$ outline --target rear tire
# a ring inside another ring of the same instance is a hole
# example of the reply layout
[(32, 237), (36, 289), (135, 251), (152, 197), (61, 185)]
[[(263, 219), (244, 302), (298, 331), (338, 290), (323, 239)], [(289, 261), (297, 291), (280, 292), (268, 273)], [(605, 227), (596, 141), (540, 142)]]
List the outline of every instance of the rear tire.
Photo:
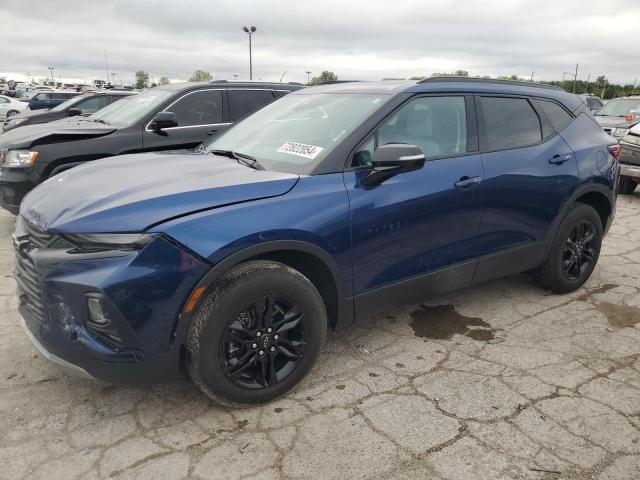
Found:
[(617, 192), (624, 195), (629, 195), (633, 193), (637, 186), (637, 182), (633, 177), (621, 176), (618, 183)]
[(326, 310), (321, 296), (313, 284), (299, 272), (279, 262), (257, 260), (240, 264), (224, 275), (203, 301), (194, 317), (187, 336), (187, 370), (195, 384), (211, 399), (226, 406), (241, 407), (267, 402), (285, 394), (309, 372), (318, 357), (326, 336), (327, 324)]
[(6, 118), (9, 118), (13, 116), (18, 114), (20, 112), (13, 110), (11, 110), (6, 113)]
[(585, 204), (578, 203), (571, 207), (563, 219), (554, 239), (548, 255), (545, 261), (534, 273), (534, 277), (541, 286), (556, 293), (567, 293), (575, 290), (584, 284), (593, 272), (599, 257), (603, 235), (603, 230), (600, 217), (594, 208)]

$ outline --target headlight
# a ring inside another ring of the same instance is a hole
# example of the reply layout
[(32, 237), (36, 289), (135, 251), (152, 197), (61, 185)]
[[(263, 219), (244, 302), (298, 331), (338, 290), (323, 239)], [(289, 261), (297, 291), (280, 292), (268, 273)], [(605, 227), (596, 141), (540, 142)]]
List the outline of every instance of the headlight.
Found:
[(6, 121), (6, 125), (16, 126), (21, 124), (27, 121), (27, 119), (26, 117), (22, 118), (11, 118), (10, 116), (9, 120)]
[(640, 144), (640, 136), (635, 135), (631, 134), (627, 134), (623, 139), (624, 142), (634, 144)]
[(96, 234), (60, 234), (64, 239), (82, 251), (126, 250), (140, 250), (152, 240), (157, 235), (153, 234), (130, 233), (122, 234), (98, 233)]
[(8, 168), (25, 168), (33, 165), (38, 157), (39, 153), (25, 150), (9, 150), (4, 152), (4, 154), (0, 153), (0, 160), (2, 160), (1, 166)]
[(629, 129), (627, 128), (616, 128), (612, 129), (612, 136), (617, 137), (623, 137), (628, 133)]

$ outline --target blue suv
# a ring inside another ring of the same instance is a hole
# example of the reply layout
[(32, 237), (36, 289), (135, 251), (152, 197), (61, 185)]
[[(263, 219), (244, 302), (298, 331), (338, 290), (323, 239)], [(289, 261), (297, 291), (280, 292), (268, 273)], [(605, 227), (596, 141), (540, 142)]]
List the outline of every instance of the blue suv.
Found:
[(620, 147), (601, 129), (579, 97), (556, 88), (534, 84), (476, 79), (431, 78), (420, 82), (344, 83), (296, 91), (263, 108), (194, 151), (172, 151), (110, 157), (57, 174), (34, 189), (23, 201), (15, 228), (16, 274), (23, 325), (34, 343), (51, 360), (112, 383), (164, 380), (185, 371), (206, 395), (226, 405), (238, 406), (265, 402), (284, 394), (308, 373), (318, 356), (328, 328), (338, 329), (371, 312), (517, 272), (530, 272), (543, 287), (558, 293), (574, 291), (587, 280), (597, 263), (603, 236), (614, 218)]

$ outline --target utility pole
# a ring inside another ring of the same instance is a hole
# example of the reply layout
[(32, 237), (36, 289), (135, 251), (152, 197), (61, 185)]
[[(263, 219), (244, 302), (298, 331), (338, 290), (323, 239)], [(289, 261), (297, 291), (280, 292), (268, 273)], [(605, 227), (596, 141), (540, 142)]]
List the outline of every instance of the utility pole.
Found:
[(605, 78), (604, 80), (604, 84), (602, 90), (601, 98), (604, 99), (605, 91), (607, 83), (607, 79)]
[(115, 86), (115, 76), (118, 75), (114, 72), (111, 72), (110, 74), (112, 78), (112, 86)]
[(252, 36), (254, 32), (258, 29), (254, 26), (249, 26), (251, 27), (243, 26), (243, 31), (249, 35), (249, 49), (250, 71), (250, 80), (252, 80)]
[(578, 70), (578, 64), (576, 64), (575, 74), (574, 79), (573, 92), (575, 95), (576, 90), (576, 86)]
[(637, 76), (636, 78), (635, 76), (633, 85), (631, 95), (634, 95), (637, 82)]
[(589, 72), (588, 77), (584, 93), (588, 93), (588, 89), (590, 80), (590, 74)]
[(313, 72), (309, 71), (304, 72), (307, 74), (307, 80), (308, 78), (307, 85), (311, 84), (310, 83), (310, 74)]
[(108, 65), (107, 50), (105, 48), (105, 59), (106, 77), (106, 83), (110, 82), (109, 81), (109, 70)]
[(530, 81), (533, 81), (534, 77), (535, 71), (533, 71), (532, 70), (531, 75)]
[(51, 77), (53, 84), (55, 84), (54, 75), (53, 76), (54, 67), (50, 66), (48, 68), (50, 71)]

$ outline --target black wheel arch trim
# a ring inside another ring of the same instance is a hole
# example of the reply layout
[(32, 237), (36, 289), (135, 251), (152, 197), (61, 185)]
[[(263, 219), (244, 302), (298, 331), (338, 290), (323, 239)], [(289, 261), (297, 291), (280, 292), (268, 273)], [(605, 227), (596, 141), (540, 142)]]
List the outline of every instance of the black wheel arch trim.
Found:
[[(217, 280), (232, 268), (242, 262), (258, 256), (285, 250), (301, 252), (311, 255), (324, 264), (332, 275), (336, 290), (336, 304), (337, 310), (336, 315), (335, 330), (339, 330), (353, 323), (354, 319), (353, 299), (345, 297), (343, 284), (338, 266), (329, 253), (320, 247), (307, 242), (295, 240), (275, 240), (261, 243), (238, 251), (228, 256), (213, 266), (205, 276), (193, 287), (192, 292), (201, 287), (208, 289), (215, 284)], [(180, 312), (174, 331), (173, 345), (180, 345), (184, 343), (191, 322), (201, 303), (204, 299), (204, 295), (199, 300), (195, 308), (190, 312)]]
[(568, 200), (564, 204), (560, 212), (556, 217), (549, 231), (546, 241), (547, 245), (546, 254), (549, 252), (553, 244), (553, 240), (566, 214), (571, 207), (576, 204), (578, 199), (586, 194), (595, 193), (599, 194), (605, 197), (609, 204), (611, 210), (607, 225), (602, 225), (603, 232), (606, 232), (612, 221), (615, 211), (615, 193), (610, 190), (606, 185), (593, 183), (589, 183), (578, 186)]

